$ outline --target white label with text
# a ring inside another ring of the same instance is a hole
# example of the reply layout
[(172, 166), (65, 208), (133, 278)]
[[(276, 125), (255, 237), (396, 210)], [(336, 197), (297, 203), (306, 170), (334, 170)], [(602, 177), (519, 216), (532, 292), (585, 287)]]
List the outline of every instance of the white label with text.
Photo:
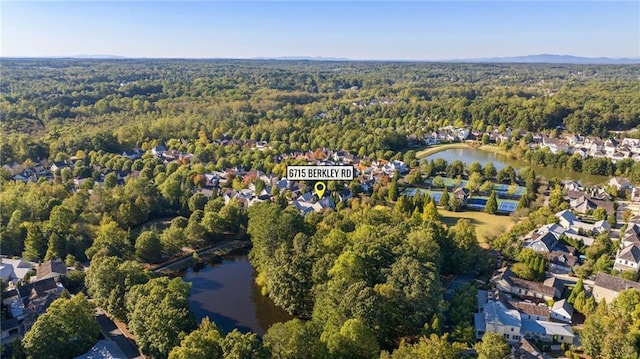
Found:
[(287, 180), (309, 180), (328, 181), (333, 180), (346, 181), (353, 180), (354, 176), (354, 166), (287, 166)]

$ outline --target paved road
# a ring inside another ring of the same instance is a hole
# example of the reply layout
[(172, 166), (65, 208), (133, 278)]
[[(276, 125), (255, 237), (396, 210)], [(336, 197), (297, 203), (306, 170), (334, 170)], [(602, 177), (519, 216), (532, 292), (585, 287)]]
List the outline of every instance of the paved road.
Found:
[(134, 342), (124, 336), (124, 334), (120, 331), (112, 320), (106, 316), (103, 310), (97, 308), (96, 318), (103, 334), (105, 335), (106, 339), (114, 341), (119, 347), (126, 357), (128, 359), (142, 359), (137, 347)]

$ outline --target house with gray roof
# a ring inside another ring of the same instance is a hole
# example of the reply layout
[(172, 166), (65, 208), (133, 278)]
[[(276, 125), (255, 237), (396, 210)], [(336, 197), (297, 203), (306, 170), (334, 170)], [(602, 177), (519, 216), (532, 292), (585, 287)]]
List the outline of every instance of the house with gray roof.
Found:
[(622, 291), (631, 289), (640, 290), (640, 283), (600, 272), (596, 276), (592, 293), (597, 302), (603, 299), (608, 303), (611, 303)]
[(553, 277), (549, 278), (542, 283), (526, 280), (518, 277), (507, 267), (498, 270), (498, 274), (492, 279), (499, 291), (510, 294), (523, 298), (536, 298), (546, 300), (552, 300), (560, 297), (560, 293), (563, 288), (562, 284)]
[(640, 269), (640, 243), (635, 243), (617, 251), (616, 257), (613, 269), (620, 271), (633, 271), (637, 273)]
[(37, 280), (41, 280), (51, 278), (58, 279), (67, 275), (67, 268), (65, 263), (59, 260), (49, 260), (39, 265), (36, 271)]
[(551, 318), (555, 320), (560, 321), (567, 323), (572, 323), (573, 310), (572, 306), (565, 298), (554, 303), (551, 310)]

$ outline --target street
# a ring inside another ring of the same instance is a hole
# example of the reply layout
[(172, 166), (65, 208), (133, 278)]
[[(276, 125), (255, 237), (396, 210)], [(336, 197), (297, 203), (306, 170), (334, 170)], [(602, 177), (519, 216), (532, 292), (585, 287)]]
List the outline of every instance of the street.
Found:
[(104, 334), (106, 339), (110, 340), (116, 343), (126, 357), (128, 359), (135, 359), (142, 358), (138, 350), (137, 346), (120, 331), (115, 324), (104, 312), (101, 308), (96, 308), (96, 317), (102, 333)]

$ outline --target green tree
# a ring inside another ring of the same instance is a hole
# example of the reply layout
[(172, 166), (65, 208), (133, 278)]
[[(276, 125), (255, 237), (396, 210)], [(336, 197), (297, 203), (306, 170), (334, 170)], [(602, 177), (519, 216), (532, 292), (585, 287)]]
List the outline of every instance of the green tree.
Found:
[(429, 204), (425, 205), (422, 216), (423, 221), (426, 222), (436, 222), (440, 220), (440, 216), (437, 210), (436, 205), (434, 201), (430, 201)]
[(458, 343), (451, 343), (446, 334), (441, 337), (432, 333), (430, 337), (421, 337), (418, 343), (413, 344), (409, 344), (403, 340), (400, 344), (398, 348), (394, 350), (392, 354), (385, 352), (381, 353), (380, 359), (411, 359), (418, 358), (441, 359), (447, 359), (458, 358), (466, 347)]
[(133, 286), (126, 296), (126, 305), (129, 321), (129, 328), (136, 337), (136, 341), (142, 352), (155, 358), (167, 358), (171, 350), (180, 344), (180, 337), (196, 328), (195, 319), (189, 308), (187, 297), (189, 293), (190, 284), (182, 281), (182, 277), (170, 280), (166, 277), (152, 279), (146, 283)]
[(226, 335), (221, 342), (221, 346), (223, 350), (224, 359), (266, 359), (271, 358), (269, 350), (263, 346), (255, 333), (248, 333), (242, 334), (236, 329)]
[(551, 191), (549, 197), (549, 207), (553, 212), (557, 212), (565, 209), (566, 203), (564, 198), (564, 194), (560, 185), (556, 185)]
[(45, 254), (47, 250), (47, 242), (42, 231), (39, 223), (33, 222), (28, 222), (26, 225), (27, 229), (27, 233), (24, 246), (23, 257), (27, 260), (33, 261), (37, 261), (44, 258)]
[(497, 173), (497, 171), (495, 167), (492, 162), (490, 162), (486, 164), (484, 168), (484, 177), (487, 179), (491, 179), (496, 177)]
[(288, 359), (307, 358), (327, 358), (328, 352), (326, 346), (320, 339), (321, 328), (314, 321), (302, 321), (298, 319), (294, 319), (283, 323), (276, 323), (271, 326), (265, 334), (263, 339), (266, 347), (270, 349), (274, 358)]
[(439, 200), (439, 202), (438, 204), (447, 210), (451, 210), (450, 207), (449, 203), (450, 199), (450, 196), (448, 192), (448, 188), (447, 190), (446, 186)]
[(594, 220), (598, 221), (601, 220), (606, 220), (607, 218), (607, 213), (605, 209), (600, 207), (595, 209), (592, 215)]
[(143, 231), (136, 240), (135, 245), (135, 253), (136, 257), (141, 261), (148, 263), (159, 263), (162, 259), (162, 245), (159, 237), (155, 231)]
[(498, 208), (497, 198), (496, 193), (495, 191), (492, 191), (487, 201), (485, 208), (485, 212), (490, 214), (494, 214), (497, 212)]
[(169, 359), (224, 359), (221, 344), (223, 338), (216, 326), (214, 322), (210, 322), (209, 318), (205, 317), (198, 328), (181, 340), (180, 345), (173, 348), (169, 354)]
[(123, 258), (130, 258), (133, 252), (133, 249), (129, 241), (127, 232), (118, 227), (117, 223), (106, 216), (105, 216), (98, 229), (96, 238), (92, 246), (87, 249), (86, 252), (87, 257), (91, 259), (94, 255), (98, 254), (106, 256), (117, 256)]
[(577, 282), (575, 286), (573, 287), (571, 292), (567, 300), (569, 303), (574, 304), (576, 298), (580, 293), (585, 292), (583, 281), (582, 277), (580, 277)]
[(372, 358), (379, 355), (380, 350), (374, 332), (362, 320), (353, 318), (347, 320), (338, 331), (326, 336), (325, 341), (331, 357), (340, 358)]
[(480, 249), (477, 238), (474, 225), (467, 219), (459, 219), (456, 225), (450, 228), (449, 233), (455, 244), (456, 249), (456, 253), (455, 257), (457, 258), (455, 267), (457, 272), (466, 272), (473, 269), (479, 269), (480, 257)]
[(131, 261), (125, 261), (117, 257), (97, 257), (91, 264), (87, 272), (85, 282), (89, 293), (98, 305), (104, 309), (112, 316), (122, 321), (127, 321), (127, 315), (125, 299), (125, 295), (134, 285), (146, 283), (151, 275), (141, 267), (139, 263)]
[(488, 332), (483, 335), (482, 341), (478, 343), (474, 346), (478, 354), (478, 359), (500, 359), (504, 358), (509, 354), (510, 350), (509, 344), (506, 341), (501, 334), (490, 332)]
[(92, 306), (81, 292), (70, 299), (60, 298), (53, 302), (44, 314), (40, 316), (25, 335), (23, 342), (25, 351), (33, 358), (49, 358), (56, 359), (73, 358), (86, 352), (95, 344), (99, 334), (99, 329)]
[(398, 188), (398, 181), (399, 175), (400, 174), (396, 173), (393, 178), (390, 185), (388, 193), (388, 200), (391, 202), (397, 201), (399, 189)]

